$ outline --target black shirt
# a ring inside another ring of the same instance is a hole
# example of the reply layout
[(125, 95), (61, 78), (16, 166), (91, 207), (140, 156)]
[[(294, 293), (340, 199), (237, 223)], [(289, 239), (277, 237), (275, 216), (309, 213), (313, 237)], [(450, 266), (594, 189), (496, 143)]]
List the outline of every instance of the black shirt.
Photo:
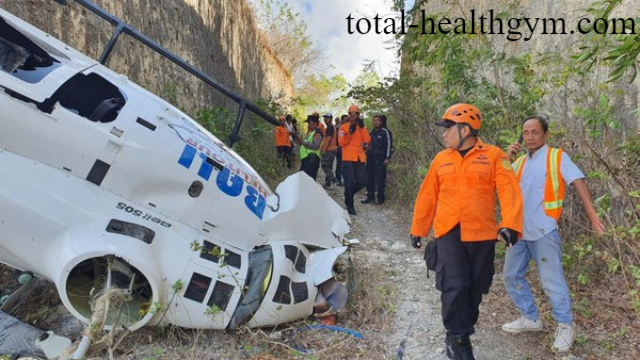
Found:
[(335, 131), (335, 129), (334, 125), (330, 124), (328, 125), (327, 126), (325, 132), (326, 133), (326, 137), (330, 137), (334, 135)]
[(392, 144), (391, 135), (388, 129), (381, 127), (372, 129), (370, 133), (371, 140), (370, 147), (370, 152), (375, 158), (380, 159), (390, 159), (392, 154)]

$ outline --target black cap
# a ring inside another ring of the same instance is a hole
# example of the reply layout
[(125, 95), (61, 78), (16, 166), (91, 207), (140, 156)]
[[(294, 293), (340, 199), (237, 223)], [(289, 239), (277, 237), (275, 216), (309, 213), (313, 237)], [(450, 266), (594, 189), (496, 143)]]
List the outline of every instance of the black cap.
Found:
[(308, 115), (306, 120), (305, 121), (305, 122), (309, 122), (311, 121), (317, 123), (319, 122), (319, 118), (317, 116), (313, 115)]
[(438, 120), (434, 123), (438, 126), (446, 127), (450, 127), (456, 125), (456, 122), (450, 120), (444, 119), (440, 119), (442, 120)]

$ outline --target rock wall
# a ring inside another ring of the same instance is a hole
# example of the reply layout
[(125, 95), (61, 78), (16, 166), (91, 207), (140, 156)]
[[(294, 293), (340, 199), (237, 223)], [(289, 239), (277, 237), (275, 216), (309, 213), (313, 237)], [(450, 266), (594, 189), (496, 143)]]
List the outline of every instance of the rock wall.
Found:
[[(294, 94), (290, 75), (259, 33), (251, 10), (245, 0), (128, 0), (124, 1), (94, 0), (96, 4), (129, 24), (147, 36), (211, 76), (224, 86), (241, 94), (253, 101), (259, 98), (273, 98), (285, 101)], [(121, 35), (107, 65), (114, 70), (127, 75), (130, 79), (191, 113), (203, 108), (215, 106), (227, 106), (237, 110), (235, 103), (227, 100), (220, 94), (169, 61), (162, 58), (127, 35)], [(70, 0), (68, 6), (62, 6), (52, 0), (0, 0), (0, 7), (23, 19), (58, 38), (95, 59), (99, 57), (113, 30), (110, 24)]]
[[(542, 34), (542, 19), (530, 40), (524, 42), (524, 37), (517, 41), (511, 41), (507, 40), (508, 27), (505, 19), (503, 23), (505, 35), (486, 35), (493, 47), (510, 55), (531, 54), (537, 56), (577, 53), (579, 45), (584, 36), (577, 31), (577, 24), (587, 13), (586, 9), (592, 4), (593, 0), (538, 0), (534, 1), (522, 0), (430, 0), (421, 6), (428, 14), (447, 14), (450, 19), (461, 17), (469, 19), (473, 8), (477, 20), (482, 14), (489, 18), (489, 10), (493, 9), (494, 17), (503, 12), (507, 14), (507, 18), (512, 17), (547, 18), (561, 19), (565, 20), (567, 34), (563, 35)], [(615, 87), (618, 91), (611, 94), (616, 104), (617, 112), (623, 123), (631, 127), (640, 127), (639, 119), (630, 112), (640, 107), (640, 77), (633, 82), (629, 83), (630, 75), (616, 82)], [(612, 16), (624, 18), (640, 18), (640, 11), (637, 0), (624, 0)], [(530, 33), (524, 22), (518, 30), (528, 37)], [(402, 66), (403, 70), (417, 70), (404, 60)], [(596, 78), (604, 82), (607, 75), (605, 71), (601, 71)], [(502, 78), (508, 84), (513, 74), (502, 74)], [(548, 23), (548, 30), (550, 33), (552, 24)], [(555, 70), (547, 68), (543, 70), (550, 72)], [(589, 14), (590, 19), (594, 18)]]

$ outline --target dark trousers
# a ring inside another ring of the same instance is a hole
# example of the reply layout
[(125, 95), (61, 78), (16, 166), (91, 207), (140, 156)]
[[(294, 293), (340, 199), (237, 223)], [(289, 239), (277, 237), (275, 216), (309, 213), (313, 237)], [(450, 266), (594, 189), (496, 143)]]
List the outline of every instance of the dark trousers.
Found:
[(286, 163), (287, 168), (291, 169), (292, 165), (292, 154), (291, 147), (287, 146), (278, 146), (277, 148), (276, 146), (278, 156), (282, 158)]
[(354, 195), (365, 187), (366, 183), (366, 170), (365, 163), (355, 162), (343, 161), (342, 170), (342, 174), (344, 178), (344, 187), (345, 205), (349, 208), (353, 208), (354, 204)]
[(377, 189), (377, 198), (380, 202), (385, 200), (386, 176), (386, 166), (384, 166), (384, 159), (377, 159), (372, 156), (367, 158), (366, 166), (367, 178), (367, 198), (374, 200), (375, 199), (376, 191)]
[(472, 242), (461, 242), (459, 224), (454, 229), (436, 240), (437, 255), (436, 274), (436, 288), (441, 291), (441, 298), (443, 323), (449, 334), (455, 336), (473, 334), (479, 315), (479, 308), (483, 294), (488, 294), (494, 276), (495, 240)]
[(320, 158), (316, 154), (312, 153), (305, 158), (301, 161), (301, 166), (300, 171), (304, 172), (308, 175), (315, 181), (317, 177), (318, 170), (320, 165)]
[(337, 181), (338, 182), (342, 182), (343, 178), (342, 173), (342, 150), (341, 148), (337, 148), (336, 153), (336, 164), (335, 177)]

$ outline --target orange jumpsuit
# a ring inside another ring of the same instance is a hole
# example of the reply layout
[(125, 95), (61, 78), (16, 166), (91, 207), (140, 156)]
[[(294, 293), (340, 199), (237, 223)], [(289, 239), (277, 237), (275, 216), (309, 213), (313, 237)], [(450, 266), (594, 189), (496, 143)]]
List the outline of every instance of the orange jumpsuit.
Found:
[[(523, 226), (523, 203), (521, 193), (509, 160), (504, 152), (495, 146), (487, 145), (478, 139), (476, 145), (468, 151), (464, 157), (456, 150), (447, 149), (437, 154), (419, 191), (415, 204), (411, 234), (425, 238), (433, 225), (435, 239), (436, 260), (435, 269), (436, 273), (435, 286), (441, 293), (442, 315), (448, 341), (454, 338), (472, 334), (479, 317), (479, 307), (483, 295), (489, 292), (494, 273), (495, 246), (498, 227), (505, 227), (516, 231), (521, 238)], [(502, 221), (499, 226), (496, 223), (496, 190), (501, 204)]]
[(363, 147), (363, 143), (370, 143), (371, 141), (370, 135), (365, 126), (361, 128), (356, 125), (356, 130), (352, 133), (348, 132), (351, 124), (348, 122), (340, 126), (338, 133), (338, 143), (342, 150), (342, 162), (359, 162), (366, 163), (366, 156)]
[[(415, 203), (411, 234), (425, 238), (433, 225), (434, 238), (441, 237), (460, 223), (461, 237), (462, 242), (471, 241), (495, 240), (498, 228), (505, 227), (515, 230), (521, 235), (523, 227), (523, 205), (522, 196), (509, 159), (501, 149), (478, 140), (477, 144), (462, 158), (457, 150), (445, 149), (436, 155), (419, 191)], [(499, 227), (496, 223), (496, 189), (501, 205), (502, 220)]]
[(355, 125), (355, 130), (352, 134), (349, 131), (351, 124), (348, 122), (341, 126), (338, 132), (338, 141), (339, 145), (342, 149), (342, 175), (344, 178), (344, 188), (345, 204), (350, 214), (355, 214), (354, 205), (354, 195), (366, 186), (366, 167), (365, 169), (366, 156), (363, 147), (364, 143), (371, 143), (370, 135), (366, 128)]
[(288, 132), (286, 126), (282, 125), (278, 125), (280, 126), (276, 126), (275, 133), (275, 147), (279, 147), (283, 146), (290, 147), (289, 133)]

